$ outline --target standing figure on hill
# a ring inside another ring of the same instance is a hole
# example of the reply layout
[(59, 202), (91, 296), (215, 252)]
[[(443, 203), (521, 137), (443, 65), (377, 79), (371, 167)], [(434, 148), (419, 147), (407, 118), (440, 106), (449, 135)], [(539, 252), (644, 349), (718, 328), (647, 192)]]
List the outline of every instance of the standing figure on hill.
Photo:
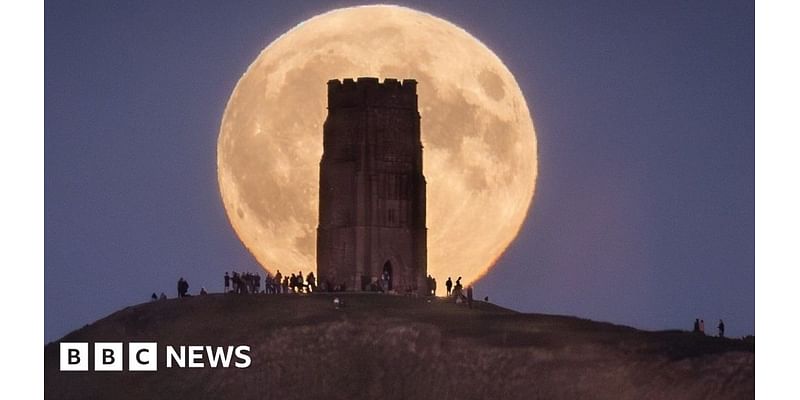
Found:
[(281, 274), (280, 270), (277, 270), (276, 274), (274, 279), (278, 290), (278, 293), (282, 293), (281, 286), (283, 278), (282, 274)]
[(450, 276), (448, 278), (445, 285), (446, 285), (446, 295), (449, 297), (451, 295), (453, 284), (453, 283)]
[(473, 287), (471, 286), (469, 286), (466, 291), (467, 293), (467, 299), (468, 307), (471, 308), (472, 308), (473, 300)]
[(305, 287), (304, 282), (303, 275), (302, 271), (299, 271), (299, 272), (296, 279), (297, 281), (298, 292), (301, 293), (302, 293), (306, 290), (304, 290)]
[(463, 292), (463, 287), (461, 283), (460, 284), (461, 277), (458, 277), (458, 278), (451, 294), (455, 297), (456, 303), (460, 304), (461, 303), (465, 301), (466, 299)]
[(201, 295), (206, 295), (208, 294), (205, 288), (206, 287), (201, 287), (200, 294)]
[(699, 318), (697, 318), (694, 323), (693, 330), (694, 333), (699, 333), (700, 331), (700, 325)]
[(151, 297), (151, 301), (156, 301), (158, 298), (155, 292), (153, 292)]
[(718, 326), (718, 336), (723, 339), (725, 330), (725, 325), (722, 319), (720, 319)]
[(272, 291), (272, 278), (270, 275), (269, 271), (265, 271), (264, 284), (264, 293), (269, 295)]
[(182, 277), (181, 277), (178, 282), (177, 288), (179, 297), (186, 297), (189, 287), (189, 285), (187, 281)]
[(225, 272), (224, 279), (224, 293), (226, 293), (229, 291), (230, 287), (230, 277), (228, 273), (229, 272)]
[(310, 272), (307, 277), (306, 279), (308, 287), (308, 292), (312, 292), (316, 291), (316, 280), (315, 276), (313, 272)]
[(232, 278), (231, 279), (233, 292), (237, 294), (240, 293), (241, 282), (241, 278), (237, 272), (233, 272)]
[(704, 324), (704, 320), (701, 319), (700, 322), (699, 326), (699, 330), (701, 334), (705, 335)]

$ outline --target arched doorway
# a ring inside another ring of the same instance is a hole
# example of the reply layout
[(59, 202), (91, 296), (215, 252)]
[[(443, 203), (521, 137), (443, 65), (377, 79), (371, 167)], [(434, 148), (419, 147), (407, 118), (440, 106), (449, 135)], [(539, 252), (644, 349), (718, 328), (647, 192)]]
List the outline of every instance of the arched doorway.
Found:
[(392, 290), (393, 278), (392, 266), (391, 261), (387, 260), (384, 265), (382, 274), (381, 278), (388, 280), (387, 284), (388, 290)]

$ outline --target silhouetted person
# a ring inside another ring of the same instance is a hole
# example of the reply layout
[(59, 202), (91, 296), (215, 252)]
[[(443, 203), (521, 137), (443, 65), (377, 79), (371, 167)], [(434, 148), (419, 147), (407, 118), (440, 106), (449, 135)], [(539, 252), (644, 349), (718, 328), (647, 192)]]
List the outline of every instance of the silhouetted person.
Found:
[(695, 333), (699, 333), (700, 331), (700, 325), (699, 318), (695, 320), (693, 328), (693, 332)]
[(182, 277), (181, 277), (178, 282), (177, 288), (179, 297), (186, 297), (187, 293), (188, 293), (189, 285), (187, 281)]
[(725, 327), (725, 325), (722, 319), (720, 319), (718, 327), (719, 337), (722, 338), (724, 337)]
[(488, 303), (489, 301), (489, 297), (487, 296), (485, 296), (484, 301)]
[(456, 281), (455, 285), (453, 288), (452, 294), (455, 298), (457, 304), (459, 304), (465, 301), (466, 301), (466, 299), (463, 292), (463, 287), (461, 283), (460, 284), (461, 277), (459, 277)]
[(468, 307), (471, 308), (472, 308), (473, 298), (473, 287), (471, 286), (469, 286), (466, 291), (467, 293), (467, 299)]
[(304, 283), (302, 271), (299, 271), (298, 275), (297, 275), (296, 279), (298, 290), (300, 293), (304, 292), (305, 285)]
[(704, 320), (701, 319), (700, 321), (699, 328), (701, 334), (705, 335), (704, 324)]
[(277, 270), (275, 277), (275, 281), (278, 288), (279, 292), (283, 293), (282, 287), (283, 277), (280, 271), (281, 270)]
[(155, 292), (153, 292), (151, 297), (151, 301), (156, 301), (158, 298)]
[(233, 272), (233, 274), (231, 278), (233, 292), (237, 294), (241, 293), (242, 282), (240, 276), (237, 272)]
[(205, 288), (206, 287), (201, 287), (200, 295), (206, 295), (208, 294)]
[(431, 293), (434, 297), (436, 294), (437, 284), (436, 279), (432, 277), (431, 280), (431, 284), (432, 288)]
[(384, 271), (381, 278), (381, 287), (383, 292), (386, 293), (389, 291), (389, 279), (390, 279), (388, 271)]
[(264, 292), (265, 294), (269, 294), (273, 292), (272, 278), (269, 273), (270, 272), (266, 271), (264, 281)]
[(306, 279), (309, 291), (309, 292), (313, 292), (316, 291), (316, 279), (313, 272), (310, 272), (307, 277)]
[(448, 297), (451, 295), (453, 284), (453, 283), (450, 276), (448, 278), (445, 285), (446, 285), (446, 293)]
[(224, 279), (224, 293), (226, 293), (229, 291), (230, 287), (230, 277), (228, 273), (229, 272), (225, 272)]

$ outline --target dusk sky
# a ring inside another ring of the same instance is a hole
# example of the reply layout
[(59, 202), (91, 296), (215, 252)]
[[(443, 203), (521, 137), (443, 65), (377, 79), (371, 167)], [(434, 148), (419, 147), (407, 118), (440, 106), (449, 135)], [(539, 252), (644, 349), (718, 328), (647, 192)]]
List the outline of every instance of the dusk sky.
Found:
[[(532, 111), (538, 142), (538, 178), (533, 205), (517, 239), (495, 266), (475, 287), (476, 296), (518, 311), (570, 315), (651, 330), (690, 329), (695, 318), (705, 318), (707, 332), (724, 318), (728, 337), (755, 334), (754, 208), (754, 13), (752, 1), (660, 2), (406, 1), (398, 4), (432, 14), (460, 26), (491, 48), (513, 73)], [(221, 292), (224, 270), (261, 271), (229, 225), (218, 190), (216, 164), (217, 137), (224, 108), (239, 78), (264, 47), (298, 23), (332, 9), (362, 4), (354, 2), (179, 2), (48, 1), (45, 6), (45, 341), (50, 341), (127, 306), (147, 301), (153, 292), (175, 296), (175, 280), (185, 276), (194, 294), (202, 286)]]

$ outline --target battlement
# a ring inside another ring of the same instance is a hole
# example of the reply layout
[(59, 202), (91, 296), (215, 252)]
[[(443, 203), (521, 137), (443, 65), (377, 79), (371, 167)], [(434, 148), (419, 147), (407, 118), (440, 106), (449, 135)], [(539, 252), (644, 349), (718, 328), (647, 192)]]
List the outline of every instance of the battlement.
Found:
[(416, 80), (410, 79), (401, 80), (386, 77), (382, 83), (376, 77), (360, 77), (355, 80), (351, 78), (346, 78), (342, 80), (334, 79), (328, 81), (328, 108), (347, 108), (380, 107), (403, 108), (417, 110)]

